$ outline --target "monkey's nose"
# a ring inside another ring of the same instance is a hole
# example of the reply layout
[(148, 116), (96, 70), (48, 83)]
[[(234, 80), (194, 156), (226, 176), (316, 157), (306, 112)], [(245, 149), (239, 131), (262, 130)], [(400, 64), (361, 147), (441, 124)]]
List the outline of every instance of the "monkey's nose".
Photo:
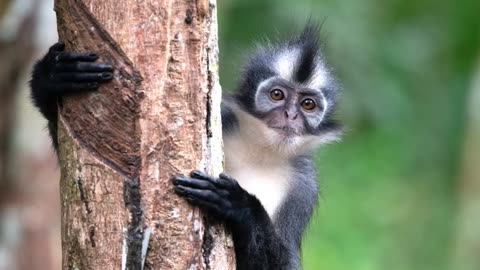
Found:
[[(296, 112), (291, 112), (289, 113), (288, 111), (284, 111), (284, 116), (286, 119), (290, 119), (294, 120), (298, 117), (298, 113)], [(290, 116), (292, 116), (293, 114), (293, 117), (290, 118)]]

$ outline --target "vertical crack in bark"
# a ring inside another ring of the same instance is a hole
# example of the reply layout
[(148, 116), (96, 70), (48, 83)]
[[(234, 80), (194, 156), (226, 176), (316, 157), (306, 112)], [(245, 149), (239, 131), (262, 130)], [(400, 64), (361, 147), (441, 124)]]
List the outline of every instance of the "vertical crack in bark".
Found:
[(187, 9), (186, 12), (186, 16), (184, 20), (185, 23), (189, 25), (193, 22), (193, 11), (191, 9)]
[[(84, 182), (82, 178), (78, 177), (76, 182), (80, 194), (80, 198), (85, 208), (87, 215), (87, 220), (90, 220), (90, 216), (93, 212), (89, 204), (89, 200), (87, 196), (87, 192), (85, 189)], [(95, 234), (95, 226), (91, 224), (90, 224), (88, 228), (88, 234), (91, 246), (93, 247), (97, 246), (94, 238)]]
[(213, 137), (213, 133), (211, 129), (211, 108), (212, 104), (210, 91), (207, 95), (207, 99), (206, 116), (206, 134), (208, 139), (212, 138)]
[(208, 88), (207, 96), (206, 117), (206, 134), (208, 139), (212, 138), (213, 137), (213, 133), (211, 127), (211, 121), (212, 123), (211, 115), (212, 105), (213, 107), (211, 95), (214, 85), (211, 68), (210, 65), (210, 53), (211, 53), (209, 48), (207, 48), (207, 53), (206, 51), (207, 58), (206, 62), (207, 66), (207, 90)]
[(96, 247), (96, 243), (94, 238), (95, 234), (95, 227), (92, 225), (90, 225), (89, 228), (88, 233), (89, 231), (89, 237), (91, 244), (92, 247)]
[(124, 186), (124, 194), (125, 206), (129, 211), (131, 216), (127, 232), (127, 256), (126, 269), (131, 270), (141, 270), (142, 258), (142, 246), (144, 221), (143, 210), (141, 204), (140, 182), (138, 177), (131, 179), (126, 178)]
[(81, 200), (83, 203), (85, 207), (88, 216), (89, 215), (92, 213), (91, 207), (90, 209), (89, 203), (84, 186), (83, 179), (80, 177), (78, 177), (77, 182), (77, 186), (79, 190)]
[(210, 270), (211, 269), (210, 262), (210, 256), (214, 246), (214, 238), (210, 230), (212, 227), (210, 223), (210, 221), (208, 217), (205, 216), (203, 217), (204, 227), (203, 243), (202, 248), (202, 254), (206, 269), (206, 270)]

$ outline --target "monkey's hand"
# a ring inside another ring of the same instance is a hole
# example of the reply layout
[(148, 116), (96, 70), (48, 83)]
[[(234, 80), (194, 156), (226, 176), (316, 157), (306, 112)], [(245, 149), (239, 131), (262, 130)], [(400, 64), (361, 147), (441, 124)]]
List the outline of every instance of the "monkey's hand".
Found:
[(246, 221), (254, 218), (255, 213), (264, 212), (263, 207), (258, 199), (254, 196), (250, 194), (241, 187), (236, 180), (223, 173), (217, 178), (212, 177), (202, 172), (196, 170), (191, 172), (191, 177), (181, 176), (177, 176), (173, 178), (176, 193), (183, 197), (192, 204), (201, 208), (220, 221), (224, 221), (234, 226), (245, 224)]
[(218, 220), (218, 221), (225, 222), (231, 231), (234, 242), (237, 265), (237, 269), (241, 270), (252, 269), (272, 270), (293, 269), (290, 265), (290, 254), (282, 241), (277, 235), (276, 231), (267, 213), (257, 198), (246, 191), (240, 186), (236, 180), (224, 174), (220, 174), (218, 179), (199, 171), (191, 171), (191, 177), (181, 176), (177, 176), (173, 178), (176, 193), (183, 197), (192, 204), (199, 207)]
[(57, 108), (57, 98), (67, 95), (81, 92), (97, 90), (100, 83), (104, 83), (110, 81), (113, 77), (113, 69), (112, 65), (103, 63), (94, 63), (100, 56), (95, 53), (86, 53), (70, 52), (64, 51), (65, 47), (64, 43), (56, 43), (51, 47), (46, 55), (34, 66), (31, 83), (32, 97), (35, 104), (46, 118), (51, 121), (56, 119)]
[(61, 97), (82, 92), (97, 90), (100, 83), (104, 83), (110, 81), (113, 77), (113, 69), (112, 65), (103, 63), (94, 63), (100, 57), (94, 53), (86, 53), (66, 52), (64, 43), (56, 43), (51, 47), (46, 55), (39, 61), (35, 65), (33, 69), (32, 78), (30, 82), (31, 90), (31, 96), (34, 104), (48, 121), (48, 128), (55, 150), (58, 150), (57, 129), (58, 102)]

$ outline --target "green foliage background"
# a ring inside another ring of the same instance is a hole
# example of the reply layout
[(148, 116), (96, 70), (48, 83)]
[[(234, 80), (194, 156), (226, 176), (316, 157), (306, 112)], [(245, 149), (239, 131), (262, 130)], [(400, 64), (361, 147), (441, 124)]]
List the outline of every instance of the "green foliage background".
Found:
[(219, 0), (219, 19), (221, 66), (221, 82), (224, 89), (233, 89), (244, 54), (265, 37), (281, 37), (300, 29), (310, 18), (323, 23), (322, 34), (326, 43), (326, 53), (344, 87), (340, 116), (347, 126), (347, 133), (341, 143), (325, 147), (319, 151), (316, 159), (321, 180), (321, 204), (305, 237), (304, 250), (304, 269), (351, 270), (373, 270), (377, 269), (406, 270), (480, 269), (473, 266), (451, 264), (454, 248), (458, 185), (466, 120), (467, 103), (475, 65), (480, 57), (480, 0), (447, 1), (429, 0), (343, 0), (295, 0)]

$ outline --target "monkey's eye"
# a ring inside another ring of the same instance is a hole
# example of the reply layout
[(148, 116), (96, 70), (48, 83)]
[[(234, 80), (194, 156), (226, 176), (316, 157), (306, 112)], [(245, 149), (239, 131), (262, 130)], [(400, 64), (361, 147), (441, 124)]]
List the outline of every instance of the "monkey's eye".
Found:
[(270, 91), (270, 96), (272, 100), (276, 101), (280, 101), (284, 99), (285, 97), (283, 91), (279, 89), (274, 89)]
[(310, 98), (305, 98), (307, 99), (304, 99), (301, 103), (302, 108), (307, 111), (311, 111), (316, 108), (316, 104), (314, 100)]

